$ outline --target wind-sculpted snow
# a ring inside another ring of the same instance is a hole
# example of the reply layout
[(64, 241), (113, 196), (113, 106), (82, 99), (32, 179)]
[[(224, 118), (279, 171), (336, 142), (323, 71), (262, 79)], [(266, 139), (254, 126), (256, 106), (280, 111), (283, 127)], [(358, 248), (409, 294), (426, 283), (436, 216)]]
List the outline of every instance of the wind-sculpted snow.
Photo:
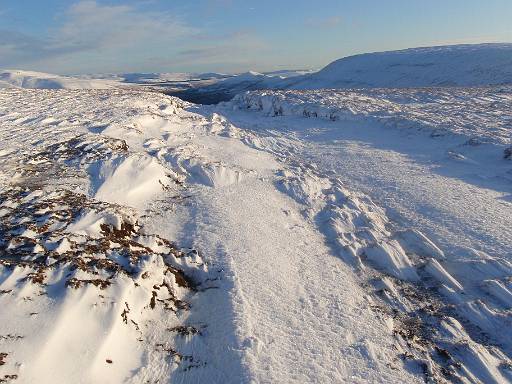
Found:
[[(388, 324), (368, 306), (363, 291), (349, 270), (334, 257), (313, 225), (303, 220), (295, 200), (283, 194), (275, 184), (287, 165), (272, 153), (253, 148), (258, 138), (235, 127), (222, 116), (198, 109), (187, 113), (184, 102), (158, 94), (117, 91), (43, 91), (9, 90), (0, 93), (0, 110), (2, 167), (0, 213), (2, 218), (0, 304), (10, 310), (0, 312), (0, 373), (3, 381), (53, 383), (88, 382), (209, 382), (216, 383), (333, 381), (414, 382), (418, 379), (403, 366)], [(342, 289), (331, 289), (341, 278), (345, 282)]]
[[(408, 229), (396, 229), (396, 225), (387, 218), (384, 211), (365, 196), (359, 196), (346, 190), (341, 181), (323, 178), (313, 171), (307, 171), (302, 179), (286, 177), (280, 182), (282, 190), (307, 206), (307, 215), (326, 236), (334, 252), (358, 271), (368, 287), (372, 287), (374, 296), (371, 305), (389, 316), (390, 325), (399, 341), (397, 347), (405, 361), (421, 364), (426, 381), (440, 382), (444, 379), (455, 382), (470, 380), (478, 382), (505, 382), (512, 379), (510, 368), (511, 339), (498, 331), (506, 327), (511, 317), (509, 298), (511, 291), (509, 280), (512, 273), (512, 263), (506, 260), (487, 256), (482, 260), (451, 260), (429, 239), (420, 231)], [(310, 184), (318, 184), (325, 186), (318, 193), (304, 187)], [(497, 288), (490, 296), (488, 287), (482, 290), (481, 286)]]
[[(153, 157), (132, 152), (126, 140), (97, 134), (108, 126), (125, 125), (129, 131), (136, 130), (137, 124), (130, 123), (130, 117), (155, 108), (161, 114), (174, 114), (181, 106), (181, 102), (167, 98), (164, 105), (158, 95), (137, 98), (137, 94), (87, 92), (11, 91), (0, 95), (2, 177), (0, 191), (1, 240), (0, 245), (0, 299), (2, 303), (0, 342), (3, 358), (1, 380), (25, 382), (105, 382), (144, 381), (153, 374), (143, 371), (141, 363), (163, 365), (160, 375), (170, 374), (173, 369), (189, 369), (207, 364), (187, 351), (188, 339), (200, 336), (205, 323), (186, 323), (192, 301), (208, 278), (215, 277), (195, 250), (182, 248), (149, 228), (153, 215), (148, 205), (167, 196), (165, 204), (174, 204), (182, 192), (177, 175), (161, 166)], [(104, 108), (115, 100), (117, 111)]]
[(342, 120), (363, 120), (377, 122), (386, 127), (391, 127), (429, 130), (434, 135), (457, 134), (474, 140), (469, 144), (488, 143), (512, 144), (512, 120), (509, 113), (512, 103), (512, 87), (499, 87), (497, 88), (450, 88), (408, 89), (383, 89), (346, 91), (334, 90), (302, 91), (261, 91), (247, 92), (236, 96), (232, 103), (240, 108), (258, 110), (272, 116), (293, 116), (316, 117), (333, 121)]
[[(400, 147), (385, 153), (390, 142), (449, 148), (446, 157), (465, 174), (476, 160), (496, 166), (490, 179), (477, 179), (486, 189), (472, 184), (476, 202), (497, 197), (487, 190), (505, 184), (510, 163), (501, 150), (511, 145), (502, 113), (485, 111), (485, 100), (505, 109), (508, 92), (439, 90), (345, 93), (250, 93), (239, 97), (235, 103), (216, 107), (195, 106), (157, 93), (120, 90), (6, 90), (0, 91), (0, 307), (8, 309), (0, 312), (0, 381), (22, 383), (119, 382), (239, 383), (262, 382), (369, 382), (373, 383), (422, 382), (510, 382), (512, 341), (503, 331), (510, 323), (512, 265), (507, 252), (510, 204), (502, 194), (486, 205), (476, 204), (465, 215), (475, 228), (446, 208), (437, 226), (432, 227), (429, 214), (407, 217), (407, 209), (392, 211), (381, 198), (389, 188), (407, 196), (402, 180), (385, 178), (395, 164), (413, 182), (420, 173), (428, 191), (447, 190), (433, 199), (444, 205), (447, 194), (466, 186), (452, 174), (437, 185), (434, 169), (413, 172), (398, 160)], [(364, 187), (370, 176), (363, 164), (373, 157), (371, 168), (380, 183), (373, 190)], [(319, 138), (350, 130), (348, 123), (356, 125), (351, 137), (323, 142)], [(382, 149), (362, 135), (370, 129), (378, 140), (392, 136)], [(355, 149), (348, 157), (340, 158), (344, 147)], [(465, 112), (479, 119), (474, 127)], [(480, 124), (498, 121), (486, 131)], [(456, 113), (465, 123), (454, 126)], [(442, 223), (456, 238), (446, 237)], [(318, 103), (330, 99), (327, 110)], [(441, 131), (437, 118), (447, 122)], [(435, 161), (422, 151), (425, 162)], [(436, 118), (436, 106), (444, 112)]]
[[(512, 126), (509, 117), (512, 93), (510, 88), (434, 89), (335, 91), (257, 91), (239, 95), (232, 102), (221, 105), (218, 109), (240, 126), (272, 141), (272, 148), (288, 161), (313, 166), (300, 177), (286, 175), (279, 187), (306, 207), (307, 214), (316, 224), (336, 253), (356, 270), (374, 293), (375, 305), (391, 316), (396, 335), (406, 349), (403, 358), (423, 362), (426, 378), (433, 381), (474, 382), (507, 382), (511, 380), (512, 339), (501, 332), (512, 319), (508, 298), (512, 273), (510, 188), (512, 167), (506, 154), (511, 142)], [(353, 188), (366, 193), (360, 195)]]

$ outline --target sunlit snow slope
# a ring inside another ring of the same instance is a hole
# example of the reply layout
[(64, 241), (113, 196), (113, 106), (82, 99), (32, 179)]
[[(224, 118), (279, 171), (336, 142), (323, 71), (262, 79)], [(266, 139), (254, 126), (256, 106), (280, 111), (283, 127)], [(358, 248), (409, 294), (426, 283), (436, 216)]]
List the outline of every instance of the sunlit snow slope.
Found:
[(8, 383), (396, 383), (444, 382), (467, 383), (506, 383), (512, 381), (512, 338), (509, 330), (512, 319), (512, 196), (511, 87), (286, 91), (260, 91), (241, 94), (232, 101), (214, 106), (193, 105), (158, 93), (132, 90), (58, 90), (0, 89), (0, 381)]
[(239, 93), (252, 90), (279, 89), (313, 90), (318, 89), (385, 88), (443, 87), (504, 85), (512, 83), (512, 44), (475, 44), (418, 48), (395, 51), (371, 53), (346, 57), (335, 61), (318, 72), (304, 73), (297, 71), (280, 74), (263, 74), (255, 72), (249, 72), (230, 77), (214, 83), (197, 83), (190, 89), (183, 89), (175, 95), (194, 102), (209, 104), (229, 100)]
[[(292, 183), (284, 183), (283, 189), (303, 203), (308, 213), (337, 255), (358, 271), (372, 295), (395, 322), (395, 329), (414, 350), (409, 352), (419, 361), (425, 361), (426, 379), (460, 382), (502, 383), (511, 381), (510, 360), (512, 353), (512, 340), (506, 331), (512, 320), (512, 145), (512, 125), (508, 111), (512, 105), (512, 89), (504, 87), (487, 88), (387, 89), (352, 91), (271, 91), (249, 92), (218, 108), (237, 126), (252, 130), (265, 143), (271, 143), (289, 161), (312, 165), (313, 174), (336, 180), (350, 190), (362, 193), (379, 206), (355, 204), (347, 197), (333, 199), (323, 208), (313, 208), (326, 189), (305, 192)], [(363, 217), (350, 211), (358, 207), (368, 212)], [(302, 185), (307, 180), (295, 181)]]
[(0, 88), (19, 88), (42, 89), (106, 89), (113, 88), (117, 83), (113, 81), (97, 79), (85, 79), (66, 76), (62, 76), (39, 72), (15, 70), (0, 70)]
[(112, 91), (1, 90), (0, 94), (0, 215), (1, 219), (0, 266), (0, 379), (10, 383), (131, 383), (370, 382), (375, 383), (422, 382), (423, 362), (405, 358), (410, 348), (396, 335), (402, 324), (380, 309), (350, 265), (336, 255), (308, 212), (324, 211), (328, 216), (332, 207), (354, 216), (353, 227), (363, 230), (367, 221), (378, 234), (387, 220), (383, 211), (362, 195), (352, 193), (336, 179), (325, 178), (307, 162), (287, 158), (288, 146), (301, 145), (291, 141), (282, 146), (237, 127), (217, 113), (160, 94), (116, 90)]
[(512, 44), (476, 44), (417, 48), (395, 51), (361, 54), (340, 59), (330, 64), (318, 72), (291, 80), (285, 88), (300, 89), (341, 88), (411, 87), (448, 86), (471, 86), (512, 84)]

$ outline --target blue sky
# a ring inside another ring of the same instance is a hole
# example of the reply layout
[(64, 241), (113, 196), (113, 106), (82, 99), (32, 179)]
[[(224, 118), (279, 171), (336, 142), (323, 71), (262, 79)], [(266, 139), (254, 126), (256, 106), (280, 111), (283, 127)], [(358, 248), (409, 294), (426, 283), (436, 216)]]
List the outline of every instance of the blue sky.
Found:
[(139, 1), (67, 0), (0, 0), (0, 68), (14, 68), (63, 73), (206, 71), (237, 72), (249, 70), (267, 71), (289, 68), (319, 68), (338, 58), (358, 53), (435, 45), (488, 42), (512, 42), (512, 0), (257, 0), (143, 0)]

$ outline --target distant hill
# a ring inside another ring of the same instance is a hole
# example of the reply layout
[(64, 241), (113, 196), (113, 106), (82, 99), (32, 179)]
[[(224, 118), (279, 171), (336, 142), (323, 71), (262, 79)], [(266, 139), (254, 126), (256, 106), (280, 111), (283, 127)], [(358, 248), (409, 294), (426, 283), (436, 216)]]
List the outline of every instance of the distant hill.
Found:
[(251, 71), (231, 76), (205, 85), (199, 84), (188, 89), (169, 92), (170, 94), (195, 103), (210, 104), (215, 104), (222, 101), (227, 101), (233, 98), (236, 94), (251, 90), (272, 89), (285, 88), (290, 80), (303, 78), (304, 74), (308, 74), (312, 72), (308, 70), (282, 70), (280, 71), (262, 73)]
[(391, 88), (442, 86), (478, 86), (508, 84), (512, 84), (512, 44), (477, 44), (475, 45), (458, 45), (408, 49), (395, 51), (362, 54), (339, 59), (328, 65), (318, 72), (293, 79), (284, 88), (299, 89), (338, 88), (374, 88), (378, 87)]
[(112, 81), (96, 79), (86, 79), (55, 75), (46, 73), (18, 70), (0, 70), (0, 88), (19, 88), (42, 89), (104, 89), (113, 88), (116, 83)]
[(494, 44), (455, 45), (407, 49), (403, 50), (362, 54), (343, 58), (333, 62), (318, 72), (306, 70), (283, 70), (274, 72), (260, 73), (251, 71), (235, 75), (229, 75), (217, 73), (138, 73), (85, 75), (73, 77), (34, 72), (14, 70), (0, 70), (0, 88), (21, 88), (72, 89), (109, 88), (121, 86), (152, 86), (189, 101), (201, 103), (214, 103), (230, 99), (237, 94), (246, 91), (262, 89), (283, 89), (376, 88), (404, 88), (450, 86), (478, 86), (512, 84), (512, 44)]
[(128, 83), (145, 84), (155, 84), (173, 82), (180, 82), (204, 80), (220, 80), (231, 76), (229, 75), (214, 72), (204, 73), (191, 73), (172, 72), (168, 73), (128, 73), (116, 75), (119, 78)]
[(190, 101), (200, 103), (215, 103), (230, 99), (235, 95), (246, 91), (270, 89), (293, 89), (300, 90), (358, 88), (405, 88), (428, 87), (479, 86), (512, 84), (512, 44), (477, 44), (473, 45), (459, 45), (418, 48), (394, 51), (362, 54), (339, 59), (317, 72), (297, 71), (286, 71), (271, 73), (246, 72), (214, 83), (210, 85), (197, 87), (173, 94)]

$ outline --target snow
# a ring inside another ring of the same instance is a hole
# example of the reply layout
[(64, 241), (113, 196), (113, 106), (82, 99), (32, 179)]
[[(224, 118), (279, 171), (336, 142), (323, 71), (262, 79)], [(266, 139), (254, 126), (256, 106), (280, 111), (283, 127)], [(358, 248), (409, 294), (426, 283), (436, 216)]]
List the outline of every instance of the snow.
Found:
[(225, 79), (208, 86), (200, 88), (200, 92), (212, 92), (227, 91), (233, 95), (246, 90), (250, 90), (272, 88), (276, 87), (276, 85), (281, 83), (286, 78), (278, 75), (267, 75), (253, 71), (249, 71)]
[[(262, 73), (251, 71), (226, 77), (223, 79), (217, 79), (214, 81), (197, 81), (185, 83), (179, 86), (177, 83), (167, 85), (175, 88), (173, 95), (193, 102), (211, 104), (229, 100), (237, 94), (248, 90), (267, 89), (285, 88), (292, 79), (301, 79), (305, 74), (312, 73), (312, 71), (303, 71), (283, 70), (274, 72)], [(174, 90), (169, 88), (166, 90)]]
[(136, 83), (145, 84), (143, 83), (153, 84), (173, 82), (184, 82), (202, 80), (212, 80), (223, 79), (230, 76), (230, 75), (212, 72), (206, 73), (189, 73), (173, 72), (167, 73), (128, 73), (111, 75), (115, 78), (122, 79), (122, 81), (129, 83)]
[(232, 96), (242, 91), (264, 89), (310, 89), (382, 88), (387, 87), (396, 88), (454, 86), (482, 86), (512, 84), (512, 44), (472, 44), (416, 48), (396, 51), (369, 53), (342, 58), (331, 63), (319, 71), (307, 70), (282, 70), (261, 73), (253, 71), (232, 75), (219, 73), (183, 73), (179, 72), (106, 74), (67, 76), (61, 76), (35, 72), (11, 70), (0, 71), (0, 88), (20, 87), (25, 88), (104, 89), (123, 86), (136, 86), (161, 87), (170, 91), (198, 90), (207, 94), (226, 93)]
[[(266, 90), (241, 93), (233, 101), (213, 106), (194, 105), (163, 94), (136, 89), (23, 89), (18, 86), (0, 91), (0, 307), (0, 380), (22, 383), (121, 382), (239, 383), (264, 382), (352, 382), (356, 383), (485, 382), (512, 382), (512, 337), (507, 333), (512, 315), (512, 203), (510, 196), (512, 165), (506, 154), (511, 145), (510, 109), (512, 94), (510, 86), (344, 90)], [(271, 76), (252, 72), (225, 81), (267, 81)]]
[(512, 84), (512, 44), (472, 44), (417, 48), (396, 51), (369, 53), (342, 58), (331, 63), (319, 71), (279, 71), (263, 73), (251, 71), (208, 82), (187, 83), (184, 95), (176, 94), (194, 101), (202, 94), (204, 100), (209, 95), (215, 100), (222, 94), (221, 100), (228, 100), (237, 94), (245, 91), (269, 89), (315, 90), (328, 89), (393, 88), (483, 86)]
[(88, 170), (93, 182), (92, 189), (94, 198), (113, 203), (119, 203), (127, 206), (143, 208), (147, 200), (150, 200), (159, 194), (163, 187), (170, 187), (170, 177), (172, 177), (153, 157), (132, 155), (127, 157), (121, 156), (99, 164), (95, 164)]
[[(159, 94), (129, 91), (86, 91), (4, 90), (0, 97), (3, 160), (2, 206), (15, 221), (5, 228), (11, 246), (10, 256), (2, 259), (0, 290), (1, 307), (11, 309), (0, 313), (1, 335), (14, 335), (0, 341), (0, 349), (8, 354), (0, 374), (18, 376), (17, 382), (144, 382), (148, 381), (215, 382), (288, 381), (419, 382), (419, 366), (410, 373), (402, 364), (388, 317), (374, 311), (350, 266), (333, 256), (321, 233), (303, 215), (304, 206), (280, 190), (280, 181), (301, 179), (301, 168), (291, 168), (273, 153), (253, 147), (259, 137), (236, 127), (219, 114), (204, 111)], [(17, 225), (28, 225), (36, 233), (30, 241), (16, 235)], [(312, 183), (311, 191), (322, 198), (323, 192)], [(179, 275), (194, 280), (195, 287), (188, 286)], [(14, 252), (23, 252), (24, 263), (18, 263)], [(176, 245), (170, 245), (162, 239), (171, 239)], [(35, 262), (44, 259), (43, 268)]]
[(19, 88), (42, 89), (108, 89), (116, 86), (116, 82), (97, 79), (83, 79), (31, 71), (11, 70), (0, 70), (0, 88)]
[(273, 77), (277, 76), (281, 78), (288, 78), (307, 75), (307, 74), (311, 74), (315, 72), (317, 72), (317, 70), (307, 69), (303, 70), (278, 70), (270, 72), (264, 72), (264, 75)]
[[(328, 179), (338, 179), (340, 184), (360, 193), (371, 203), (367, 208), (343, 198), (328, 210), (314, 209), (317, 225), (340, 256), (358, 270), (362, 277), (375, 287), (378, 298), (402, 315), (394, 315), (394, 321), (409, 316), (429, 333), (428, 341), (418, 336), (421, 344), (432, 342), (465, 367), (461, 372), (452, 371), (452, 377), (464, 377), (483, 382), (508, 382), (511, 373), (502, 369), (509, 361), (511, 343), (500, 332), (510, 320), (511, 312), (507, 302), (512, 263), (511, 243), (512, 233), (510, 190), (512, 166), (505, 153), (511, 142), (512, 127), (508, 118), (512, 91), (506, 87), (478, 88), (385, 89), (350, 91), (323, 90), (317, 91), (254, 91), (239, 95), (231, 102), (220, 105), (217, 110), (240, 128), (248, 129), (260, 137), (258, 147), (266, 141), (268, 150), (281, 152), (283, 157), (302, 164), (309, 164)], [(466, 348), (449, 336), (437, 334), (446, 316), (457, 322), (456, 340), (466, 340)], [(308, 185), (309, 194), (296, 193), (297, 186), (284, 189), (309, 207), (317, 205), (310, 198), (320, 194)], [(433, 353), (422, 357), (429, 362), (429, 373), (435, 377), (439, 358)], [(373, 276), (376, 271), (394, 279), (392, 286)], [(367, 213), (356, 215), (352, 210), (354, 205)], [(425, 310), (424, 303), (428, 303), (434, 310)], [(368, 210), (374, 203), (381, 207)]]
[(302, 77), (308, 74), (314, 73), (314, 71), (302, 70), (282, 70), (278, 71), (261, 73), (254, 71), (250, 71), (234, 75), (215, 84), (216, 87), (227, 89), (234, 87), (240, 87), (241, 84), (250, 85), (252, 89), (256, 89), (273, 88), (277, 86), (281, 83), (281, 80)]
[(346, 57), (333, 62), (318, 72), (298, 78), (294, 78), (287, 88), (296, 89), (345, 88), (412, 87), (447, 86), (474, 86), (512, 84), (512, 44), (502, 44), (474, 44), (415, 48), (396, 51), (370, 53)]

